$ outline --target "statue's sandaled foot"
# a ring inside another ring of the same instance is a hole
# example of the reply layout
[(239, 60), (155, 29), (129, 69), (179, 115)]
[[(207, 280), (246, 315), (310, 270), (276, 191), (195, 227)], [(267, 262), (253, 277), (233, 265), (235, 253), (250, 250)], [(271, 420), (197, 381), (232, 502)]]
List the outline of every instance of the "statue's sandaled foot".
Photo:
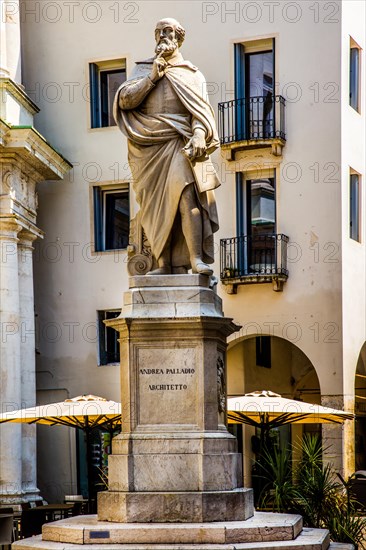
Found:
[(167, 275), (171, 274), (171, 268), (167, 266), (163, 266), (165, 267), (159, 267), (147, 273), (149, 275)]
[(206, 275), (210, 275), (209, 276), (213, 274), (213, 271), (209, 265), (205, 263), (200, 259), (199, 258), (192, 261), (192, 273), (202, 274)]

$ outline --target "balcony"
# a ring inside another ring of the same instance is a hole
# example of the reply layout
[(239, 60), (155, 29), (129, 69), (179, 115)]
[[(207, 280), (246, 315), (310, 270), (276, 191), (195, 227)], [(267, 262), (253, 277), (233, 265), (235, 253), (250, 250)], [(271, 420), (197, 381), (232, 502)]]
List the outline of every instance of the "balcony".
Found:
[(265, 234), (267, 235), (242, 236), (220, 240), (220, 274), (221, 282), (228, 287), (226, 289), (229, 294), (236, 294), (238, 284), (245, 284), (272, 283), (274, 291), (282, 291), (284, 282), (288, 280), (287, 259), (287, 244), (289, 239), (286, 235), (280, 234)]
[(270, 147), (274, 156), (281, 156), (283, 147), (286, 141), (285, 126), (285, 100), (281, 95), (273, 96), (269, 93), (265, 96), (258, 96), (233, 100), (218, 104), (219, 122), (219, 133), (222, 150), (227, 156), (227, 160), (233, 160), (236, 151), (246, 149), (252, 149), (266, 147)]

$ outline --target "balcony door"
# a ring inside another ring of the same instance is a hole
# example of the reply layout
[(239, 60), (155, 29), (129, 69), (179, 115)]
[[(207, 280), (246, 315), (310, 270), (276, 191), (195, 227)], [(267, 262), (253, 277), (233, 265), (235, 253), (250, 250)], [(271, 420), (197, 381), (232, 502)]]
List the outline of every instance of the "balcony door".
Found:
[(274, 92), (273, 87), (274, 83), (273, 70), (273, 51), (252, 53), (246, 55), (246, 96), (249, 100), (247, 112), (248, 120), (248, 128), (250, 139), (264, 139), (272, 137), (274, 133), (273, 102)]
[(274, 177), (251, 179), (245, 179), (244, 175), (239, 173), (237, 177), (237, 220), (238, 236), (243, 236), (240, 240), (241, 244), (238, 256), (240, 267), (245, 273), (258, 273), (267, 274), (274, 273), (276, 268), (276, 202), (275, 181)]
[(235, 88), (236, 110), (235, 116), (237, 140), (262, 139), (274, 137), (275, 131), (274, 86), (275, 82), (274, 53), (274, 40), (258, 41), (245, 44), (235, 44)]

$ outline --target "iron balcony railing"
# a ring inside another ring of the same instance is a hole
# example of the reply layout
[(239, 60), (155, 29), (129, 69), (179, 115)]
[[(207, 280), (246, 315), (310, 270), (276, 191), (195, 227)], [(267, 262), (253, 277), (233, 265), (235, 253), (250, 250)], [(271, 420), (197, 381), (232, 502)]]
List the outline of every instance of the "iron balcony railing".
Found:
[(219, 132), (221, 145), (246, 140), (263, 140), (279, 138), (284, 140), (286, 139), (285, 128), (285, 100), (281, 95), (274, 96), (269, 93), (265, 96), (260, 96), (238, 99), (225, 102), (219, 103), (218, 107), (219, 117)]
[(266, 234), (264, 235), (248, 236), (248, 235), (224, 239), (220, 239), (220, 276), (222, 281), (234, 279), (257, 276), (258, 278), (268, 276), (282, 275), (288, 277), (287, 262), (287, 244), (289, 239), (286, 235), (280, 234)]

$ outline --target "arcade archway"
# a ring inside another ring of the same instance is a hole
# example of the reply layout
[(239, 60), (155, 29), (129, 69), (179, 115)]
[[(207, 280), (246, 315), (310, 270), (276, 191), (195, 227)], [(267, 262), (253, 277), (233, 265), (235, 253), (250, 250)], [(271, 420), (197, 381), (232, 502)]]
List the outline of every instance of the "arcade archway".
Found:
[[(283, 338), (266, 335), (245, 337), (229, 346), (227, 357), (228, 379), (228, 396), (236, 396), (258, 390), (270, 390), (290, 399), (298, 399), (312, 403), (321, 404), (321, 395), (319, 381), (315, 368), (304, 352), (294, 344)], [(229, 429), (237, 436), (243, 457), (244, 484), (251, 487), (251, 470), (255, 455), (253, 447), (253, 438), (256, 434), (254, 428), (240, 425)], [(281, 446), (286, 446), (300, 438), (304, 432), (314, 432), (321, 433), (321, 425), (289, 425), (278, 428), (278, 441)], [(296, 450), (292, 456), (296, 460)]]

